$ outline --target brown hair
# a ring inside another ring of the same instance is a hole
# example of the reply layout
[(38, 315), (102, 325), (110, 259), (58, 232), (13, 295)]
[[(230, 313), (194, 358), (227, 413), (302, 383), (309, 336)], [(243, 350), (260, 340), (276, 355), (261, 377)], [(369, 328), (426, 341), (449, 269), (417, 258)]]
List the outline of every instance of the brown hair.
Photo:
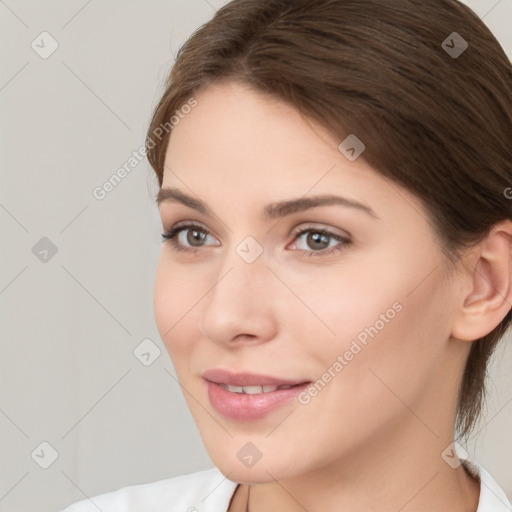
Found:
[[(511, 201), (505, 197), (504, 189), (512, 183), (512, 65), (495, 37), (473, 11), (455, 0), (255, 0), (235, 0), (222, 7), (211, 20), (198, 29), (180, 49), (166, 83), (165, 91), (154, 112), (146, 138), (147, 157), (162, 186), (165, 157), (170, 131), (156, 143), (153, 135), (195, 94), (214, 82), (235, 80), (286, 102), (327, 128), (342, 141), (349, 134), (354, 133), (367, 146), (362, 157), (381, 174), (412, 192), (423, 202), (449, 261), (454, 262), (462, 249), (482, 239), (493, 225), (512, 216)], [(473, 342), (459, 389), (456, 429), (466, 438), (480, 416), (485, 396), (485, 379), (488, 360), (511, 320), (511, 311), (489, 335)], [(459, 33), (469, 46), (460, 56), (448, 51), (456, 45), (453, 32)]]

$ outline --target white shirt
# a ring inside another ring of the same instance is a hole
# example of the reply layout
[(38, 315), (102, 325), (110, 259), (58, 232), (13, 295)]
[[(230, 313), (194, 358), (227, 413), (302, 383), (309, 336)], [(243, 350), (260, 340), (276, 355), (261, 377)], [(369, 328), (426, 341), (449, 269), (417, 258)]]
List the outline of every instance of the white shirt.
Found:
[[(144, 484), (133, 485), (77, 502), (65, 508), (62, 512), (124, 512), (227, 512), (229, 504), (238, 484), (229, 480), (216, 468)], [(505, 493), (490, 474), (479, 464), (465, 460), (464, 464), (469, 471), (480, 480), (481, 489), (477, 512), (512, 512), (512, 507)]]

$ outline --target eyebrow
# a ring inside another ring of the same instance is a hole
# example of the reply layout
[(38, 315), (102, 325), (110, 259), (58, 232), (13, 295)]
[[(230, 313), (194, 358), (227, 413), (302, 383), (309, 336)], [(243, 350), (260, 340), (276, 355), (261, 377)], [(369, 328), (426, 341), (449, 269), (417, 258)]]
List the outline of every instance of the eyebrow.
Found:
[[(266, 220), (272, 220), (280, 218), (316, 207), (331, 205), (340, 205), (346, 207), (353, 208), (365, 212), (375, 218), (379, 218), (372, 208), (358, 201), (335, 195), (322, 195), (311, 197), (305, 197), (267, 204), (263, 209), (263, 213), (262, 218)], [(161, 188), (156, 196), (156, 202), (158, 206), (165, 202), (170, 202), (179, 203), (196, 210), (209, 217), (215, 216), (205, 203), (198, 199), (185, 194), (177, 188)]]

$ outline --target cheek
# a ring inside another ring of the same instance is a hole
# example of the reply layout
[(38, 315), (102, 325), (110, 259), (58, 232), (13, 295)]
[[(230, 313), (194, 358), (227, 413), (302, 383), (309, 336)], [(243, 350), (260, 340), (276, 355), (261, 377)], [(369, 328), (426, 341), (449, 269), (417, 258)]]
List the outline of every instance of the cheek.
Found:
[(409, 279), (402, 277), (396, 269), (389, 266), (384, 268), (375, 263), (379, 259), (373, 258), (366, 265), (362, 258), (355, 264), (350, 263), (316, 271), (314, 277), (306, 283), (295, 275), (295, 285), (294, 289), (306, 305), (298, 303), (294, 308), (295, 322), (301, 324), (300, 331), (312, 333), (301, 337), (305, 342), (309, 339), (316, 340), (320, 337), (325, 340), (324, 344), (342, 353), (348, 349), (352, 340), (359, 339), (363, 344), (373, 334), (386, 332), (399, 316), (405, 297)]
[[(355, 423), (371, 418), (376, 422), (385, 421), (384, 417), (394, 418), (403, 408), (402, 400), (415, 410), (431, 384), (428, 380), (440, 375), (438, 366), (443, 364), (446, 344), (449, 335), (450, 315), (450, 301), (439, 275), (434, 272), (425, 280), (425, 273), (419, 267), (415, 273), (404, 277), (398, 273), (381, 276), (378, 286), (342, 286), (332, 288), (333, 302), (335, 296), (336, 308), (329, 303), (324, 318), (337, 334), (322, 353), (322, 365), (316, 377), (324, 381), (332, 381), (321, 394), (333, 404), (329, 409), (334, 417), (345, 417), (349, 410)], [(332, 379), (323, 372), (330, 370), (337, 377)]]
[[(406, 331), (406, 318), (410, 313), (400, 292), (400, 283), (384, 284), (376, 287), (375, 282), (353, 274), (344, 278), (340, 277), (338, 283), (331, 282), (324, 287), (325, 292), (323, 297), (313, 296), (308, 304), (329, 328), (314, 319), (315, 330), (311, 328), (311, 323), (302, 322), (300, 329), (303, 342), (308, 347), (309, 359), (315, 362), (315, 377), (325, 381), (337, 380), (332, 389), (338, 388), (343, 397), (342, 402), (346, 402), (347, 397), (361, 397), (361, 392), (371, 395), (370, 389), (374, 389), (375, 378), (368, 370), (375, 364), (381, 364), (383, 360), (389, 369), (398, 363), (393, 354), (399, 351)], [(323, 332), (319, 340), (318, 332)], [(335, 379), (328, 376), (341, 376)], [(302, 313), (298, 318), (305, 318)]]
[(378, 250), (359, 253), (347, 259), (337, 272), (334, 268), (317, 282), (316, 292), (311, 295), (311, 300), (307, 302), (331, 328), (342, 342), (356, 338), (362, 341), (376, 337), (384, 338), (385, 332), (397, 331), (408, 319), (412, 320), (411, 325), (420, 325), (430, 309), (439, 309), (439, 298), (443, 298), (438, 272), (431, 273), (439, 263), (431, 248), (412, 252), (410, 247), (397, 248), (398, 242), (381, 245)]
[(164, 248), (156, 271), (154, 289), (154, 311), (156, 323), (162, 340), (172, 358), (176, 355), (190, 350), (190, 344), (187, 333), (187, 326), (190, 326), (194, 312), (194, 305), (200, 300), (201, 294), (196, 282), (191, 280), (190, 275), (168, 258), (165, 254)]
[[(398, 382), (407, 375), (412, 378), (422, 364), (425, 371), (439, 353), (449, 333), (449, 305), (438, 271), (431, 272), (436, 266), (435, 254), (430, 250), (423, 253), (423, 257), (381, 253), (368, 259), (358, 258), (357, 265), (349, 262), (344, 267), (326, 269), (323, 274), (317, 272), (315, 277), (309, 284), (295, 288), (315, 317), (305, 309), (299, 314), (299, 306), (294, 309), (295, 318), (302, 320), (295, 324), (308, 351), (324, 367), (315, 369), (325, 371), (334, 364), (338, 357), (346, 354), (345, 361), (355, 379), (359, 378), (356, 369), (367, 378), (370, 366), (381, 367)], [(404, 371), (396, 371), (401, 365), (405, 367)]]

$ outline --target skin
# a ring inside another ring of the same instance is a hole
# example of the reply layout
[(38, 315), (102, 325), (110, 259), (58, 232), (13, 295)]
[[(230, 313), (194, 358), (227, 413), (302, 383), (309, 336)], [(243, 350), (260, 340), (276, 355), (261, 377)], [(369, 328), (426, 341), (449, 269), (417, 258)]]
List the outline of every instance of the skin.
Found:
[[(462, 466), (452, 469), (440, 455), (453, 441), (458, 384), (473, 340), (490, 332), (510, 310), (510, 250), (511, 222), (500, 223), (485, 240), (465, 255), (455, 270), (448, 267), (424, 209), (416, 196), (379, 175), (362, 157), (350, 162), (337, 148), (341, 140), (288, 105), (231, 82), (213, 84), (195, 96), (199, 104), (171, 131), (162, 187), (174, 187), (205, 202), (215, 215), (211, 218), (179, 202), (161, 202), (159, 209), (164, 230), (182, 221), (194, 221), (211, 233), (195, 247), (189, 231), (182, 231), (178, 238), (185, 247), (199, 249), (195, 254), (176, 250), (169, 242), (163, 243), (154, 289), (155, 318), (207, 451), (215, 464), (229, 479), (240, 483), (230, 506), (230, 512), (245, 511), (250, 483), (250, 512), (343, 510), (388, 512), (477, 511), (480, 483), (466, 474)], [(202, 373), (213, 367), (312, 381), (318, 380), (364, 329), (373, 324), (398, 301), (403, 309), (305, 406), (294, 400), (262, 419), (250, 422), (229, 421), (211, 407)], [(267, 222), (259, 217), (264, 205), (278, 201), (335, 193), (370, 206), (378, 218), (355, 208), (336, 205), (322, 206)], [(327, 229), (336, 235), (349, 236), (352, 243), (329, 255), (307, 255), (340, 244), (333, 236), (320, 248), (306, 235), (294, 239), (296, 228)], [(263, 247), (263, 253), (252, 263), (245, 262), (234, 249), (249, 235)], [(254, 443), (263, 457), (249, 469), (236, 456), (247, 442)]]

